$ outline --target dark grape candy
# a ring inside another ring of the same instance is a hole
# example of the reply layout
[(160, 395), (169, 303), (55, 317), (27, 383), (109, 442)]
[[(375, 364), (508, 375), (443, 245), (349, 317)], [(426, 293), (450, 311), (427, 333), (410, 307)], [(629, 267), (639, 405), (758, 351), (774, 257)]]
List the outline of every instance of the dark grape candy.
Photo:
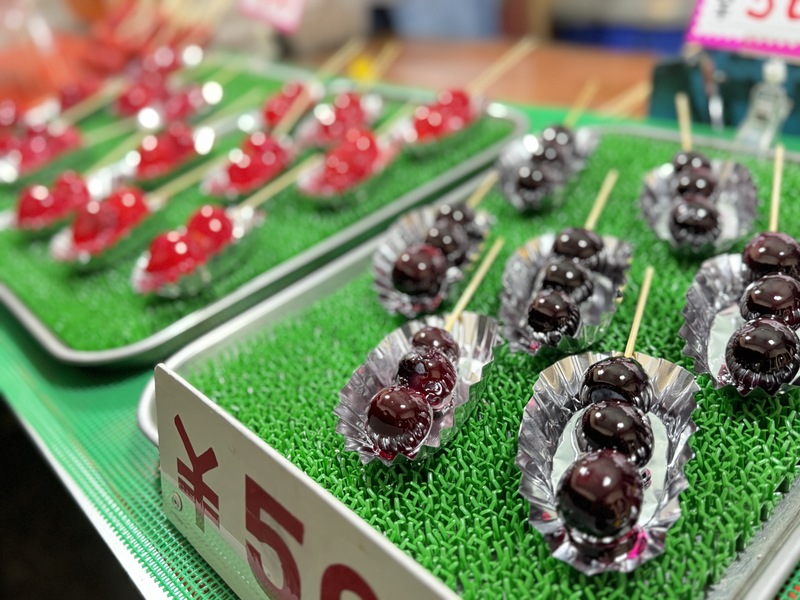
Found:
[(725, 353), (725, 363), (733, 383), (741, 393), (746, 394), (756, 388), (760, 388), (771, 394), (775, 394), (782, 384), (790, 383), (794, 378), (800, 366), (800, 342), (794, 332), (781, 322), (768, 318), (759, 318), (744, 325), (732, 335), (727, 345)]
[(675, 203), (670, 213), (669, 230), (674, 240), (679, 244), (685, 244), (698, 249), (708, 244), (713, 244), (720, 234), (721, 230), (720, 216), (719, 212), (713, 204), (702, 197), (692, 196), (693, 197), (679, 200)]
[(711, 170), (701, 168), (692, 170), (687, 169), (677, 174), (676, 184), (676, 193), (682, 197), (690, 194), (708, 197), (716, 190), (717, 181), (716, 177)]
[(402, 357), (399, 363), (396, 379), (397, 383), (407, 386), (421, 394), (428, 403), (435, 409), (439, 409), (448, 404), (456, 384), (457, 376), (455, 369), (451, 361), (441, 352), (434, 350), (420, 352), (413, 349)]
[(653, 396), (653, 392), (649, 377), (639, 362), (630, 357), (619, 356), (603, 359), (591, 365), (585, 373), (580, 394), (583, 405), (609, 400), (629, 402), (644, 411), (649, 410)]
[(740, 311), (743, 318), (748, 321), (761, 317), (771, 317), (782, 322), (793, 329), (797, 329), (800, 324), (800, 281), (783, 274), (774, 273), (755, 280), (745, 289), (740, 301)]
[(693, 151), (680, 151), (672, 158), (672, 165), (676, 173), (678, 173), (685, 169), (690, 170), (704, 169), (709, 170), (711, 167), (711, 162), (704, 154)]
[(439, 223), (443, 221), (451, 222), (464, 228), (470, 238), (478, 240), (483, 237), (479, 227), (476, 224), (476, 217), (474, 211), (463, 204), (445, 204), (440, 207), (435, 217), (435, 222)]
[(467, 234), (462, 227), (451, 222), (444, 221), (440, 221), (430, 228), (425, 239), (425, 243), (439, 248), (445, 255), (451, 264), (458, 265), (462, 263), (466, 257), (467, 252), (469, 248), (469, 240)]
[(537, 165), (541, 163), (556, 164), (552, 165), (558, 168), (563, 168), (563, 163), (568, 159), (568, 153), (565, 147), (557, 145), (543, 143), (536, 147), (531, 154), (531, 160), (532, 164)]
[(556, 236), (553, 248), (553, 253), (580, 263), (589, 269), (596, 270), (601, 266), (601, 254), (604, 247), (602, 239), (595, 232), (582, 228), (568, 228), (563, 230)]
[(417, 244), (406, 249), (397, 259), (394, 264), (392, 274), (392, 281), (396, 289), (401, 292), (413, 296), (436, 296), (441, 288), (444, 281), (448, 267), (447, 259), (441, 250), (429, 244)]
[(755, 236), (748, 242), (742, 254), (742, 260), (745, 266), (749, 269), (752, 279), (758, 278), (771, 273), (783, 273), (794, 278), (800, 278), (800, 244), (792, 237), (786, 234), (778, 232), (766, 232)]
[(543, 145), (565, 149), (571, 149), (574, 145), (574, 134), (572, 130), (562, 125), (554, 125), (544, 129), (541, 135)]
[(393, 386), (382, 389), (371, 399), (367, 412), (365, 427), (379, 454), (384, 458), (392, 459), (398, 454), (415, 455), (430, 432), (433, 421), (433, 410), (419, 393), (405, 386)]
[(564, 473), (557, 487), (557, 513), (569, 530), (600, 540), (616, 539), (630, 532), (636, 524), (640, 513), (644, 495), (642, 478), (632, 463), (622, 454), (613, 450), (607, 449), (581, 455)]
[(426, 326), (415, 333), (410, 340), (412, 347), (422, 350), (435, 350), (440, 352), (446, 356), (454, 365), (458, 364), (460, 354), (460, 350), (457, 343), (450, 333), (441, 328), (430, 326)]
[(587, 407), (575, 426), (579, 448), (586, 453), (607, 448), (615, 450), (625, 455), (639, 468), (644, 467), (652, 456), (654, 443), (653, 431), (648, 418), (640, 409), (626, 401), (614, 400), (602, 400)]
[(549, 261), (543, 268), (543, 277), (541, 285), (542, 289), (553, 289), (562, 291), (569, 294), (576, 303), (581, 303), (591, 296), (593, 292), (593, 282), (590, 272), (580, 264), (569, 260), (556, 260)]
[(547, 334), (551, 334), (551, 342), (556, 343), (563, 335), (572, 336), (577, 332), (580, 319), (580, 313), (577, 305), (570, 296), (560, 290), (541, 290), (534, 297), (528, 309), (528, 323), (535, 332)]
[(519, 193), (524, 196), (525, 192), (535, 192), (552, 187), (559, 182), (559, 178), (553, 166), (547, 163), (534, 163), (520, 167), (517, 174), (517, 186)]

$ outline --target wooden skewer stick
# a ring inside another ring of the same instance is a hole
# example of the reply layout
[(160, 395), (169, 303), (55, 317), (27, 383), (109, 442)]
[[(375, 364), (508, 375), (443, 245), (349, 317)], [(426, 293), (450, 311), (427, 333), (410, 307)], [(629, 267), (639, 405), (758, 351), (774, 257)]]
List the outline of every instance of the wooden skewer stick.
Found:
[(589, 80), (583, 87), (563, 121), (563, 125), (568, 128), (573, 128), (587, 108), (596, 94), (599, 88), (596, 80)]
[(125, 83), (124, 79), (118, 78), (109, 81), (105, 84), (95, 93), (63, 111), (60, 116), (60, 120), (70, 124), (74, 124), (89, 115), (106, 105), (124, 89)]
[(465, 206), (470, 209), (476, 208), (492, 188), (497, 182), (499, 178), (499, 173), (497, 169), (493, 169), (486, 174), (486, 175), (467, 200)]
[(390, 40), (386, 43), (385, 43), (381, 50), (374, 60), (373, 67), (372, 78), (373, 82), (379, 80), (401, 53), (401, 46), (396, 40)]
[(769, 231), (774, 232), (778, 232), (780, 199), (781, 195), (782, 179), (785, 150), (783, 144), (776, 145), (774, 153), (774, 160), (773, 181), (771, 193), (771, 200), (769, 224)]
[(152, 205), (154, 210), (158, 210), (172, 197), (198, 182), (211, 170), (227, 161), (227, 156), (221, 156), (209, 161), (206, 161), (173, 179), (148, 194), (148, 197)]
[(130, 117), (115, 121), (86, 133), (82, 137), (82, 147), (91, 147), (136, 130), (136, 117)]
[(681, 92), (675, 95), (675, 99), (676, 111), (678, 120), (681, 144), (683, 151), (691, 151), (692, 147), (691, 120), (691, 112), (689, 104), (689, 100), (687, 94)]
[(618, 170), (612, 169), (607, 173), (600, 190), (594, 202), (589, 215), (583, 227), (588, 230), (593, 230), (596, 226), (598, 220), (613, 189), (618, 178)]
[(315, 154), (282, 174), (245, 200), (238, 206), (237, 210), (250, 209), (256, 209), (295, 182), (304, 171), (314, 168), (322, 162), (323, 156), (319, 154)]
[(141, 142), (143, 138), (147, 135), (146, 132), (136, 132), (123, 141), (118, 143), (109, 153), (103, 155), (93, 164), (84, 170), (87, 178), (101, 169), (118, 161), (129, 152), (135, 149)]
[(645, 272), (644, 278), (637, 303), (636, 310), (626, 346), (624, 356), (629, 358), (633, 356), (636, 341), (647, 301), (654, 273), (653, 266), (648, 266)]
[(334, 76), (350, 63), (351, 60), (361, 52), (365, 44), (365, 39), (358, 37), (349, 41), (317, 69), (317, 77), (324, 79)]
[(504, 74), (538, 46), (538, 42), (528, 35), (519, 41), (485, 71), (476, 78), (466, 89), (470, 96), (479, 96)]
[(448, 317), (444, 325), (444, 330), (450, 332), (455, 324), (458, 320), (480, 285), (497, 257), (505, 242), (505, 239), (501, 237), (496, 240), (486, 255), (471, 281), (459, 299), (455, 307)]
[(652, 83), (649, 81), (642, 81), (629, 88), (599, 107), (597, 111), (616, 118), (624, 118), (630, 116), (633, 110), (652, 95)]

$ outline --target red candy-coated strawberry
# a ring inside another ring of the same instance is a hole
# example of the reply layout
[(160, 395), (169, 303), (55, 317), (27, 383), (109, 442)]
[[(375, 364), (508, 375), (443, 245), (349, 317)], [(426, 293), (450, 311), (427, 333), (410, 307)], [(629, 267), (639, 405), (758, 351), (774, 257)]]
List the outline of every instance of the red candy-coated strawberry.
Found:
[(72, 209), (76, 208), (85, 204), (90, 201), (90, 194), (86, 183), (79, 173), (69, 170), (62, 173), (56, 178), (52, 187), (52, 194), (57, 204), (61, 204)]
[(143, 220), (151, 212), (146, 202), (144, 192), (138, 188), (132, 187), (119, 187), (113, 191), (107, 198), (104, 203), (113, 207), (117, 212), (117, 234), (121, 235), (131, 229)]
[(256, 185), (265, 178), (267, 167), (258, 157), (246, 154), (242, 154), (232, 159), (226, 168), (230, 185), (236, 190), (247, 190)]
[(157, 48), (142, 58), (141, 63), (141, 68), (144, 73), (155, 73), (164, 76), (176, 70), (180, 67), (180, 61), (178, 55), (172, 47), (164, 45)]
[(20, 228), (36, 228), (39, 224), (48, 220), (49, 215), (56, 211), (55, 200), (53, 196), (45, 186), (41, 185), (35, 185), (24, 188), (19, 197), (17, 208), (17, 223)]
[(131, 116), (136, 114), (143, 108), (152, 104), (166, 95), (165, 83), (163, 77), (156, 73), (146, 73), (139, 80), (133, 83), (121, 94), (116, 103), (116, 109), (118, 113), (123, 116)]
[(208, 258), (201, 247), (189, 236), (176, 231), (171, 231), (160, 235), (154, 239), (149, 248), (150, 257), (145, 270), (151, 274), (158, 274), (163, 283), (174, 283), (181, 275), (191, 272)]
[(294, 101), (302, 92), (304, 88), (303, 83), (291, 81), (285, 84), (282, 90), (268, 99), (262, 110), (264, 120), (268, 127), (272, 128), (276, 126), (286, 114)]
[(16, 103), (10, 99), (5, 99), (0, 101), (0, 127), (10, 127), (16, 124), (18, 119), (19, 115)]
[(352, 92), (346, 92), (336, 96), (333, 103), (336, 120), (350, 127), (355, 127), (363, 125), (365, 121), (365, 114), (361, 104), (361, 98), (359, 94)]
[(72, 81), (64, 85), (60, 88), (58, 93), (60, 106), (62, 110), (72, 107), (95, 93), (99, 90), (101, 83), (101, 79), (92, 75), (88, 75), (76, 80)]
[(233, 239), (233, 224), (221, 206), (205, 205), (193, 214), (187, 225), (187, 235), (191, 238), (209, 255), (216, 253)]
[(349, 161), (356, 169), (362, 175), (370, 173), (374, 170), (374, 163), (378, 160), (379, 153), (377, 142), (372, 132), (361, 129), (349, 129), (346, 134), (342, 147), (346, 149)]
[(170, 121), (188, 118), (196, 112), (204, 103), (202, 92), (200, 86), (190, 86), (172, 93), (164, 102), (163, 109), (165, 118)]
[(118, 209), (109, 203), (92, 200), (78, 210), (72, 229), (73, 242), (76, 248), (95, 254), (103, 250), (115, 238), (119, 223)]
[(144, 138), (139, 149), (140, 162), (137, 168), (137, 177), (145, 179), (162, 176), (175, 168), (178, 164), (187, 159), (194, 149), (192, 131), (189, 126), (181, 122), (175, 122), (170, 124), (166, 131), (158, 135), (149, 135)]
[(457, 89), (453, 89), (440, 92), (437, 97), (436, 106), (446, 117), (457, 117), (465, 121), (469, 120), (471, 112), (471, 106), (470, 98), (466, 91)]
[(442, 136), (447, 132), (445, 119), (443, 114), (439, 109), (426, 106), (422, 106), (417, 108), (414, 113), (413, 125), (417, 135), (417, 139), (421, 142), (429, 141)]

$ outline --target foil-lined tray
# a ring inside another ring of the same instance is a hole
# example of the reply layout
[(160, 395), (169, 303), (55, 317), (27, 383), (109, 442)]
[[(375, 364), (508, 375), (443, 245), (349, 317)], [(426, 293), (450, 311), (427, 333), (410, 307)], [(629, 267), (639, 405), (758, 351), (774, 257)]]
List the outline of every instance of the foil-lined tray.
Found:
[(631, 259), (631, 248), (629, 244), (613, 237), (603, 235), (604, 251), (603, 261), (605, 268), (599, 272), (591, 272), (594, 288), (592, 296), (580, 304), (580, 323), (574, 336), (561, 336), (555, 346), (551, 346), (528, 325), (528, 309), (535, 291), (539, 274), (549, 259), (556, 235), (549, 233), (533, 239), (517, 250), (507, 261), (503, 275), (503, 288), (501, 295), (500, 319), (503, 324), (503, 334), (512, 352), (526, 352), (535, 355), (544, 348), (552, 348), (561, 353), (574, 353), (589, 347), (601, 338), (613, 318), (619, 304), (625, 284), (625, 275)]
[(553, 186), (544, 186), (534, 191), (521, 191), (517, 183), (519, 171), (523, 166), (533, 165), (531, 158), (533, 154), (541, 145), (540, 137), (530, 134), (514, 141), (507, 147), (497, 162), (500, 178), (499, 186), (507, 199), (519, 212), (548, 210), (560, 206), (563, 200), (563, 187), (569, 179), (585, 168), (587, 160), (597, 147), (601, 136), (596, 129), (581, 128), (574, 131), (574, 152), (558, 172), (560, 176)]
[(464, 311), (451, 332), (460, 349), (460, 354), (457, 371), (458, 377), (452, 403), (442, 410), (434, 412), (431, 430), (418, 447), (407, 454), (400, 453), (390, 459), (379, 455), (366, 428), (367, 409), (373, 396), (383, 388), (394, 384), (400, 359), (411, 349), (410, 337), (425, 326), (443, 327), (445, 322), (442, 316), (429, 316), (422, 320), (408, 322), (385, 337), (367, 357), (339, 394), (340, 401), (334, 412), (339, 418), (336, 430), (345, 437), (345, 450), (358, 452), (363, 465), (377, 459), (387, 466), (426, 458), (446, 444), (466, 421), (474, 410), (483, 392), (493, 358), (493, 347), (499, 343), (497, 322), (493, 318)]
[(713, 243), (696, 246), (678, 243), (671, 234), (669, 228), (670, 214), (675, 202), (678, 198), (674, 189), (674, 166), (668, 163), (649, 171), (645, 176), (640, 201), (642, 213), (651, 229), (659, 239), (668, 243), (671, 248), (695, 255), (723, 252), (750, 232), (757, 215), (758, 195), (755, 185), (748, 169), (739, 163), (715, 159), (711, 161), (712, 170), (718, 181), (717, 188), (709, 199), (719, 212), (720, 231)]
[(589, 575), (610, 571), (629, 572), (663, 552), (668, 531), (680, 516), (679, 494), (689, 486), (683, 468), (694, 455), (688, 441), (697, 428), (691, 416), (697, 405), (693, 396), (699, 389), (691, 373), (668, 361), (637, 353), (633, 357), (639, 361), (651, 379), (655, 393), (654, 401), (648, 413), (653, 429), (655, 443), (653, 456), (647, 465), (650, 475), (650, 484), (646, 489), (633, 543), (622, 549), (590, 549), (574, 542), (557, 513), (556, 489), (563, 473), (580, 453), (574, 434), (575, 422), (584, 408), (579, 393), (584, 374), (590, 365), (612, 355), (586, 353), (565, 358), (542, 371), (534, 387), (533, 394), (525, 409), (519, 434), (519, 447), (515, 462), (523, 475), (519, 491), (530, 503), (529, 521), (546, 540), (554, 556)]
[[(733, 385), (725, 360), (725, 350), (730, 337), (746, 322), (740, 313), (739, 301), (749, 282), (746, 276), (740, 254), (724, 254), (704, 261), (686, 295), (686, 304), (683, 310), (684, 322), (678, 334), (685, 342), (683, 353), (694, 361), (694, 371), (698, 374), (709, 374), (716, 389)], [(784, 393), (800, 384), (800, 374), (796, 374), (792, 382), (781, 385), (776, 394)], [(745, 396), (759, 397), (768, 394), (764, 389), (756, 388), (746, 392)]]
[(480, 211), (476, 213), (474, 222), (470, 229), (469, 247), (465, 261), (461, 265), (449, 267), (443, 285), (436, 297), (414, 297), (396, 290), (392, 281), (393, 265), (401, 253), (410, 246), (424, 242), (428, 231), (434, 224), (438, 208), (429, 206), (412, 211), (404, 215), (389, 229), (375, 253), (373, 259), (374, 286), (380, 303), (391, 314), (401, 314), (409, 318), (414, 318), (419, 314), (435, 311), (448, 296), (453, 285), (464, 277), (464, 271), (478, 256), (483, 240), (487, 236), (492, 223), (490, 215)]

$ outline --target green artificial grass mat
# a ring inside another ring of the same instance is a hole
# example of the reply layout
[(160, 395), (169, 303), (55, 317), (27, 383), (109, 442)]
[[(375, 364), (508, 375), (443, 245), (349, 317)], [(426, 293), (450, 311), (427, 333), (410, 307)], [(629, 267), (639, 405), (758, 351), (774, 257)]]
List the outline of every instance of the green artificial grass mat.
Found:
[[(485, 394), (476, 413), (448, 446), (427, 462), (384, 468), (379, 463), (362, 466), (356, 453), (343, 452), (343, 438), (335, 432), (338, 393), (375, 344), (403, 322), (383, 312), (371, 287), (371, 273), (366, 273), (314, 306), (225, 351), (219, 358), (192, 369), (187, 378), (393, 542), (465, 598), (567, 597), (572, 598), (699, 598), (715, 583), (768, 517), (793, 480), (800, 455), (800, 394), (794, 392), (775, 400), (744, 400), (729, 391), (715, 391), (708, 377), (700, 377), (695, 420), (699, 428), (690, 443), (697, 455), (686, 468), (690, 488), (681, 494), (682, 517), (669, 532), (665, 553), (629, 574), (582, 575), (551, 556), (543, 539), (527, 522), (528, 504), (517, 491), (522, 476), (514, 464), (520, 420), (538, 375), (554, 359), (509, 353), (507, 346), (498, 347)], [(593, 349), (604, 353), (624, 349), (645, 267), (651, 263), (657, 270), (636, 350), (692, 368), (681, 354), (683, 342), (678, 336), (685, 293), (701, 261), (678, 260), (649, 230), (639, 215), (638, 198), (643, 175), (650, 167), (668, 161), (678, 145), (609, 133), (601, 142), (586, 171), (569, 183), (563, 208), (538, 216), (521, 216), (498, 195), (489, 196), (482, 207), (498, 218), (492, 235), (508, 238), (503, 251), (468, 309), (497, 316), (503, 263), (518, 246), (541, 233), (583, 223), (608, 168), (619, 168), (621, 177), (598, 224), (597, 232), (627, 238), (636, 246), (627, 292), (606, 338)], [(771, 165), (746, 159), (765, 202), (771, 182)], [(789, 163), (784, 174), (785, 199), (800, 189), (800, 168)], [(800, 203), (785, 202), (781, 221), (792, 234), (800, 212)], [(765, 228), (767, 210), (763, 207), (756, 227)]]
[[(130, 278), (137, 256), (157, 233), (183, 225), (191, 213), (204, 203), (217, 200), (200, 195), (195, 186), (175, 196), (166, 208), (150, 218), (137, 235), (142, 241), (136, 253), (123, 258), (107, 269), (82, 274), (71, 266), (57, 263), (49, 257), (47, 240), (31, 242), (29, 235), (11, 230), (0, 232), (0, 279), (39, 319), (46, 327), (72, 349), (83, 351), (103, 350), (125, 346), (149, 337), (183, 317), (227, 295), (255, 277), (288, 260), (436, 177), (510, 134), (513, 126), (510, 122), (483, 118), (470, 128), (471, 134), (457, 147), (423, 161), (404, 153), (383, 173), (365, 184), (365, 201), (336, 210), (327, 209), (302, 199), (295, 187), (289, 188), (267, 204), (268, 219), (253, 235), (248, 251), (251, 259), (238, 265), (235, 272), (214, 282), (200, 296), (174, 301), (138, 296), (131, 289)], [(234, 98), (253, 86), (260, 86), (266, 91), (277, 88), (281, 82), (267, 81), (250, 75), (237, 77), (231, 84)], [(232, 135), (222, 139), (214, 154), (218, 155), (241, 143), (240, 136)]]

